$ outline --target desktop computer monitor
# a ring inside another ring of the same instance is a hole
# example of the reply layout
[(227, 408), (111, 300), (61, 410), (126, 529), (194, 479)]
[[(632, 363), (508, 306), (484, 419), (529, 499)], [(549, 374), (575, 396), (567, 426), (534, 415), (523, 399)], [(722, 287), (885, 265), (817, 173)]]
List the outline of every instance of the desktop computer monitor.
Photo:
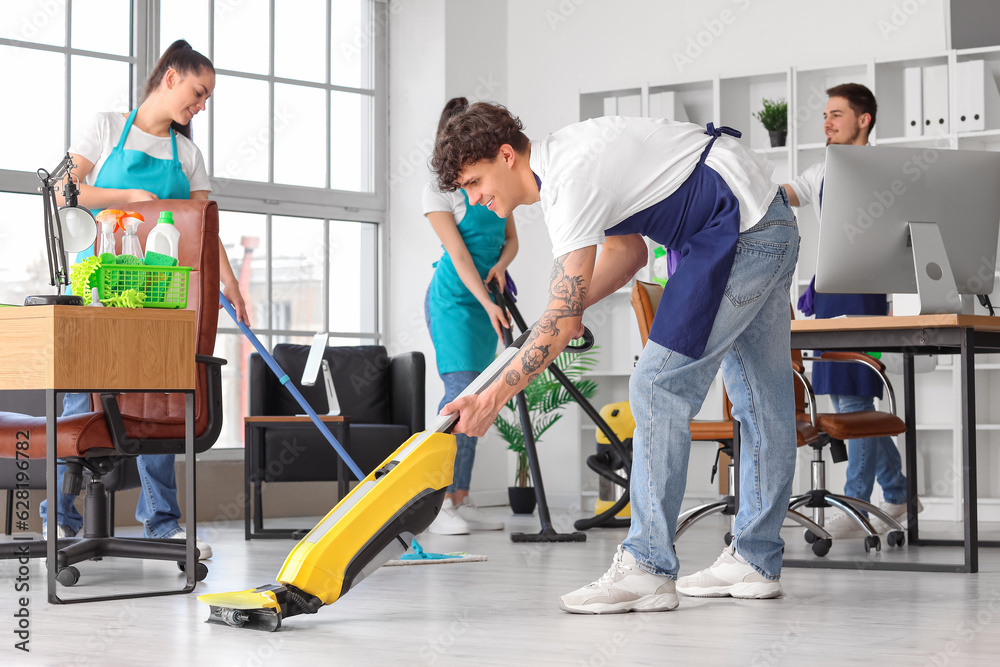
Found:
[(833, 145), (827, 148), (815, 289), (822, 293), (918, 293), (921, 314), (971, 312), (972, 298), (961, 295), (987, 295), (993, 291), (1000, 220), (1000, 153), (929, 148), (854, 146)]

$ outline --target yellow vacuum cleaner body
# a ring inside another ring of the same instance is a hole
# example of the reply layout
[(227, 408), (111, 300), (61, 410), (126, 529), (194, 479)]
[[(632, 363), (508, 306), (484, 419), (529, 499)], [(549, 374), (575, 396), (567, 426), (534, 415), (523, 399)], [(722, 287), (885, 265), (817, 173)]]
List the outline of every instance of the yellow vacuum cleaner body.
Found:
[(412, 436), (333, 508), (290, 552), (277, 577), (278, 584), (240, 592), (201, 595), (199, 600), (212, 606), (208, 622), (269, 631), (278, 630), (282, 618), (303, 613), (313, 613), (324, 605), (332, 604), (387, 561), (399, 557), (409, 548), (414, 536), (425, 530), (439, 513), (447, 487), (452, 483), (456, 444), (455, 435), (425, 431)]
[[(452, 483), (456, 444), (455, 437), (449, 433), (459, 416), (455, 415), (438, 415), (426, 431), (413, 435), (330, 511), (292, 550), (281, 569), (275, 584), (238, 592), (202, 595), (197, 599), (211, 606), (208, 622), (243, 628), (274, 631), (280, 628), (282, 618), (305, 613), (314, 613), (323, 606), (333, 603), (389, 560), (399, 557), (409, 548), (414, 536), (428, 528), (440, 511), (447, 487)], [(482, 374), (461, 393), (459, 397), (478, 393), (496, 379), (530, 335), (530, 329), (507, 347)]]
[(455, 436), (449, 434), (424, 432), (413, 436), (376, 470), (351, 491), (326, 517), (303, 538), (288, 556), (276, 579), (279, 583), (293, 585), (321, 599), (324, 604), (331, 604), (382, 564), (403, 554), (409, 547), (413, 537), (425, 530), (439, 513), (446, 488), (452, 484), (456, 444)]

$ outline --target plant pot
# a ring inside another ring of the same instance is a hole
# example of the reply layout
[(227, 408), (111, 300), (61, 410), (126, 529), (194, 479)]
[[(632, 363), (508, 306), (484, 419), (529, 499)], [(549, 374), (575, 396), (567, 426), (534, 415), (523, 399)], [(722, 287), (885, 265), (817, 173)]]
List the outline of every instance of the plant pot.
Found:
[(786, 145), (787, 134), (787, 130), (781, 130), (777, 131), (768, 131), (771, 147), (781, 147)]
[(530, 486), (528, 487), (508, 487), (508, 491), (509, 503), (514, 514), (531, 514), (535, 511), (536, 504), (535, 489)]

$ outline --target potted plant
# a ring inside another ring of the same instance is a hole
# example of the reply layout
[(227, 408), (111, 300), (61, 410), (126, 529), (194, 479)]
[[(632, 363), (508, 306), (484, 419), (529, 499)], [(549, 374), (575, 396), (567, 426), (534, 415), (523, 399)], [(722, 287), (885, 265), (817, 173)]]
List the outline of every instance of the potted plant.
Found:
[(771, 100), (763, 97), (762, 101), (763, 107), (761, 111), (753, 113), (754, 117), (758, 119), (769, 133), (771, 147), (785, 146), (787, 134), (787, 102), (783, 99)]
[[(511, 399), (497, 417), (495, 424), (501, 436), (508, 443), (508, 449), (516, 454), (516, 468), (514, 486), (508, 487), (509, 501), (515, 514), (532, 514), (536, 503), (523, 431), (517, 410), (516, 397)], [(532, 431), (536, 445), (546, 431), (562, 417), (561, 410), (574, 399), (566, 389), (547, 369), (525, 388), (525, 397)], [(597, 364), (596, 346), (587, 351), (579, 353), (564, 352), (553, 361), (585, 398), (590, 399), (595, 395), (598, 386), (596, 382), (582, 377)]]

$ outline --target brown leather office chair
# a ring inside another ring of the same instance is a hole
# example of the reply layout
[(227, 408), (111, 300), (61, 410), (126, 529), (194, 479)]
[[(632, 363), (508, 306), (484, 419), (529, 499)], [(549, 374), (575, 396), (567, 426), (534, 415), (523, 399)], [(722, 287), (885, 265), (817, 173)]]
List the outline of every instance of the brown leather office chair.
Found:
[[(690, 425), (692, 441), (714, 441), (719, 443), (717, 462), (725, 455), (727, 463), (727, 483), (721, 499), (687, 510), (678, 517), (677, 537), (697, 521), (706, 516), (717, 513), (728, 515), (735, 519), (736, 501), (734, 493), (736, 489), (735, 467), (731, 459), (739, 447), (739, 429), (731, 414), (732, 404), (723, 385), (723, 420), (691, 420)], [(636, 280), (632, 292), (631, 299), (636, 315), (642, 341), (645, 346), (663, 290), (662, 285)], [(790, 507), (786, 516), (805, 528), (814, 537), (810, 542), (816, 556), (823, 556), (828, 552), (831, 542), (828, 534), (816, 523)], [(810, 422), (796, 419), (797, 446), (803, 446), (815, 442), (820, 435)], [(732, 538), (732, 525), (724, 540), (728, 545)], [(712, 467), (714, 475), (719, 463)]]
[[(792, 350), (793, 367), (798, 381), (796, 385), (796, 411), (798, 420), (807, 422), (817, 428), (818, 438), (807, 444), (813, 448), (810, 490), (792, 499), (789, 508), (812, 507), (814, 523), (824, 525), (824, 508), (837, 507), (847, 514), (865, 531), (864, 546), (866, 552), (881, 549), (880, 539), (870, 522), (859, 510), (864, 510), (876, 516), (892, 528), (887, 535), (888, 546), (901, 546), (906, 542), (903, 527), (880, 508), (859, 499), (830, 492), (826, 488), (823, 448), (829, 446), (835, 462), (847, 461), (845, 440), (859, 438), (899, 435), (906, 432), (906, 425), (895, 413), (895, 399), (892, 387), (884, 372), (885, 368), (881, 362), (866, 354), (854, 352), (825, 352), (819, 357), (809, 358), (813, 363), (859, 363), (867, 366), (880, 376), (886, 391), (890, 412), (872, 411), (845, 413), (817, 413), (814, 393), (805, 373), (803, 358), (799, 350)], [(813, 542), (816, 533), (807, 528), (805, 535), (806, 542)]]
[[(177, 540), (113, 537), (105, 510), (106, 494), (102, 479), (114, 470), (118, 461), (141, 454), (184, 453), (184, 394), (155, 393), (91, 394), (91, 412), (63, 418), (58, 420), (57, 449), (59, 459), (70, 464), (66, 486), (80, 485), (80, 468), (86, 468), (91, 476), (84, 508), (84, 536), (58, 539), (58, 580), (65, 585), (75, 584), (80, 574), (72, 564), (105, 556), (176, 561), (183, 567), (186, 544)], [(214, 445), (222, 427), (221, 368), (225, 360), (213, 357), (219, 311), (219, 270), (218, 207), (214, 201), (162, 200), (127, 204), (127, 209), (141, 213), (145, 220), (137, 232), (143, 244), (162, 210), (172, 210), (175, 227), (180, 231), (179, 265), (190, 267), (187, 309), (196, 311), (196, 358), (190, 361), (197, 364), (195, 400), (195, 451), (200, 453)], [(15, 455), (16, 431), (28, 429), (39, 442), (45, 442), (45, 419), (0, 411), (0, 465), (10, 464)], [(45, 556), (45, 541), (0, 545), (0, 559), (20, 556), (14, 548), (28, 545), (31, 557)], [(207, 574), (207, 567), (199, 562), (194, 576), (201, 581)], [(181, 590), (161, 593), (189, 592), (194, 583)], [(195, 522), (195, 516), (188, 516), (188, 524)]]

